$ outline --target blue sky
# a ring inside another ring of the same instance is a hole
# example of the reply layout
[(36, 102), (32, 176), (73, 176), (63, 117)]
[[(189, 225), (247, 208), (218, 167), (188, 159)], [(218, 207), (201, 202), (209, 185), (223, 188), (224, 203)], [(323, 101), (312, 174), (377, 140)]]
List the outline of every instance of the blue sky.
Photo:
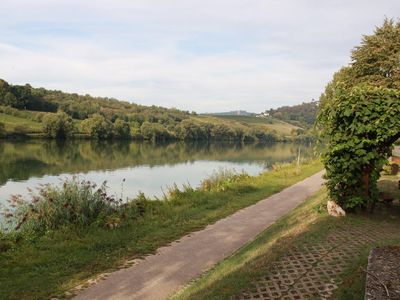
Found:
[(140, 1), (130, 0), (2, 0), (0, 14), (0, 77), (14, 84), (30, 83), (34, 86), (92, 95), (113, 97), (147, 105), (157, 105), (201, 112), (213, 112), (239, 109), (258, 112), (284, 105), (289, 105), (317, 99), (334, 72), (350, 61), (350, 50), (361, 42), (361, 35), (372, 33), (375, 26), (380, 25), (385, 17), (400, 18), (400, 0), (365, 1), (357, 0), (282, 0), (144, 0)]

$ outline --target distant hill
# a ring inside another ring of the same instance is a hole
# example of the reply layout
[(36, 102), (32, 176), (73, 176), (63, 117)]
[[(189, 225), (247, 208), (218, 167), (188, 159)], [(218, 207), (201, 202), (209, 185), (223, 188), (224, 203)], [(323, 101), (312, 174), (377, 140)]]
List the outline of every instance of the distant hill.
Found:
[(219, 116), (217, 115), (226, 116), (252, 116), (256, 115), (255, 113), (251, 113), (246, 111), (240, 110), (236, 110), (238, 111), (221, 112), (217, 113), (209, 113), (206, 115), (214, 115)]
[(266, 110), (264, 115), (290, 123), (297, 126), (305, 127), (309, 128), (314, 124), (318, 112), (318, 108), (319, 102), (317, 101), (313, 101), (311, 102), (305, 102), (301, 104), (292, 106), (283, 106), (279, 108), (275, 109)]
[(224, 115), (210, 115), (210, 117), (233, 122), (238, 122), (244, 124), (263, 126), (282, 135), (289, 136), (298, 130), (302, 130), (301, 126), (297, 126), (281, 120), (275, 119), (271, 117), (263, 117), (259, 115), (244, 116)]
[(263, 119), (245, 111), (236, 111), (210, 115), (199, 115), (176, 109), (169, 109), (157, 106), (145, 106), (110, 98), (98, 97), (32, 87), (31, 85), (13, 85), (0, 79), (0, 136), (7, 137), (23, 136), (57, 138), (73, 137), (99, 139), (173, 140), (233, 141), (238, 142), (267, 142), (297, 140), (304, 138), (297, 134), (297, 127), (281, 121)]

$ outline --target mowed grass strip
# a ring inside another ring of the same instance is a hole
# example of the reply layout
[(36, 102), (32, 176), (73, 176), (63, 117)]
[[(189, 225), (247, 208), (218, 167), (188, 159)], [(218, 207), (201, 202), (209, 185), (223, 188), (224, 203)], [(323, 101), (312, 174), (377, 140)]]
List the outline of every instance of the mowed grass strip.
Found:
[(14, 116), (2, 113), (0, 113), (0, 123), (2, 123), (5, 125), (5, 129), (7, 133), (9, 133), (13, 132), (19, 127), (23, 132), (28, 133), (39, 133), (43, 131), (42, 128), (42, 124), (38, 122), (24, 118)]
[(317, 159), (302, 165), (300, 173), (295, 165), (285, 165), (273, 171), (264, 173), (258, 176), (247, 178), (232, 185), (225, 191), (212, 191), (196, 190), (184, 193), (179, 196), (166, 201), (147, 201), (144, 216), (113, 230), (96, 227), (79, 230), (68, 228), (60, 230), (49, 232), (43, 237), (18, 241), (10, 250), (0, 253), (0, 299), (44, 299), (62, 295), (66, 291), (102, 272), (113, 270), (121, 266), (126, 260), (152, 253), (158, 248), (186, 234), (200, 229), (245, 207), (255, 203), (313, 174), (322, 169), (322, 165)]

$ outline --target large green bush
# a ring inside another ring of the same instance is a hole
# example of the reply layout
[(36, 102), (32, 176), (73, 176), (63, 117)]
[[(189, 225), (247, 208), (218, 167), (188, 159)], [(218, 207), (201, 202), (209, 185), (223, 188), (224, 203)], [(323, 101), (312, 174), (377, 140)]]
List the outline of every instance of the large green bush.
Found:
[(328, 84), (320, 99), (320, 110), (317, 123), (323, 137), (327, 143), (327, 149), (323, 156), (323, 160), (327, 171), (326, 176), (330, 196), (346, 209), (354, 209), (358, 207), (368, 207), (372, 209), (377, 198), (377, 181), (381, 170), (391, 153), (392, 145), (400, 136), (400, 22), (386, 19), (381, 27), (378, 27), (373, 35), (363, 37), (362, 43), (352, 51), (352, 63), (335, 74), (332, 81)]
[(323, 135), (327, 140), (327, 150), (323, 157), (328, 179), (327, 184), (331, 197), (345, 208), (350, 209), (361, 206), (373, 207), (373, 203), (377, 198), (377, 181), (380, 172), (391, 153), (392, 145), (400, 135), (400, 92), (392, 89), (368, 87), (356, 87), (350, 90), (346, 89), (337, 89), (333, 98), (328, 105), (324, 106), (319, 119), (324, 125)]
[(81, 126), (82, 130), (87, 133), (93, 138), (98, 139), (110, 139), (113, 135), (113, 124), (107, 119), (102, 115), (98, 114), (96, 114), (91, 117), (83, 121), (82, 120)]
[(130, 124), (127, 122), (121, 119), (116, 119), (116, 121), (114, 123), (114, 137), (118, 139), (130, 139), (131, 137), (131, 131)]
[(64, 139), (73, 135), (75, 128), (71, 117), (64, 112), (59, 112), (55, 114), (51, 113), (44, 116), (42, 121), (43, 125), (43, 131), (48, 137), (60, 139)]

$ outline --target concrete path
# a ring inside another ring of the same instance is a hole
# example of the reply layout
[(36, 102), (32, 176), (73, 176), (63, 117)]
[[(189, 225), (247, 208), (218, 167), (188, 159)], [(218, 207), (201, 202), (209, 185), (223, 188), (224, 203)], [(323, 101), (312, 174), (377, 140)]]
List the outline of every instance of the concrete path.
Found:
[(311, 195), (320, 189), (323, 182), (322, 171), (280, 192), (251, 206), (241, 210), (228, 217), (208, 226), (203, 230), (196, 232), (184, 237), (168, 246), (160, 248), (156, 254), (147, 257), (134, 266), (116, 271), (103, 280), (82, 291), (75, 299), (113, 299), (117, 300), (132, 299), (150, 300), (157, 299), (165, 299), (181, 287), (207, 270), (217, 263), (222, 260), (253, 239), (260, 233), (282, 216), (290, 211)]

